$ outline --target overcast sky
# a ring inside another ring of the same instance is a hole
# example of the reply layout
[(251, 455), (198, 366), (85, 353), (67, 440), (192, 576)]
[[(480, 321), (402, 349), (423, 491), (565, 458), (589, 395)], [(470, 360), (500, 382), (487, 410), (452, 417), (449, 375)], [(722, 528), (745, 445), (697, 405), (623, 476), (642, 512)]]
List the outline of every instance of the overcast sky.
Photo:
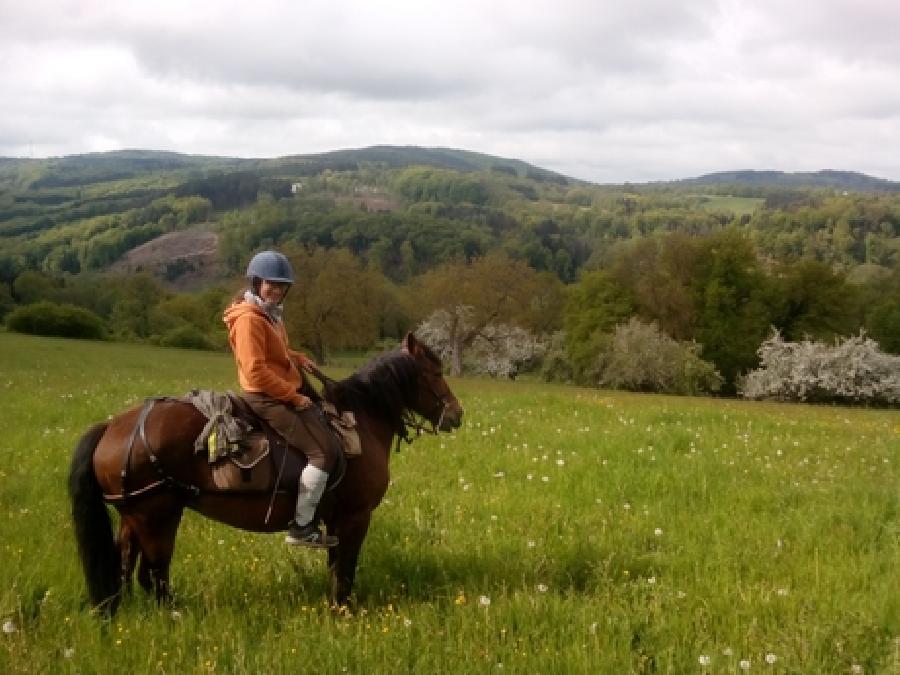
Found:
[(433, 1), (247, 0), (0, 0), (0, 156), (40, 157), (129, 148), (247, 157), (273, 157), (383, 144), (453, 147), (519, 159), (575, 177), (600, 182), (662, 180), (736, 169), (815, 170), (826, 168), (858, 171), (900, 181), (900, 0), (453, 0)]

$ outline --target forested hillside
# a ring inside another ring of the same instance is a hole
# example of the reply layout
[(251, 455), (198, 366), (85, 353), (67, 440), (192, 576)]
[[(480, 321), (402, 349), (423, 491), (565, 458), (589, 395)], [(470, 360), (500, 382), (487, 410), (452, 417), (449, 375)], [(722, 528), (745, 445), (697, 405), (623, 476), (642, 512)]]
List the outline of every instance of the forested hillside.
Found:
[[(93, 334), (202, 347), (222, 347), (224, 340), (218, 316), (252, 252), (277, 246), (293, 256), (304, 284), (293, 297), (297, 339), (324, 357), (333, 349), (369, 347), (442, 310), (456, 316), (450, 342), (460, 368), (487, 327), (514, 326), (530, 331), (541, 344), (520, 367), (555, 362), (554, 375), (585, 382), (598, 381), (597, 354), (608, 348), (614, 329), (635, 317), (682, 344), (694, 340), (724, 379), (726, 392), (756, 361), (756, 349), (773, 325), (787, 337), (828, 339), (866, 328), (886, 349), (900, 353), (900, 195), (897, 184), (846, 172), (807, 174), (734, 172), (669, 183), (642, 185), (592, 185), (510, 159), (440, 148), (379, 147), (267, 160), (235, 159), (133, 151), (40, 160), (0, 160), (0, 314), (52, 314), (54, 307), (75, 306), (95, 317)], [(193, 254), (199, 233), (218, 247), (213, 260)], [(139, 247), (166, 234), (168, 246)], [(482, 291), (503, 278), (497, 295)], [(494, 304), (489, 312), (479, 310), (489, 296)], [(454, 311), (468, 306), (465, 322)], [(529, 289), (526, 298), (509, 286)]]

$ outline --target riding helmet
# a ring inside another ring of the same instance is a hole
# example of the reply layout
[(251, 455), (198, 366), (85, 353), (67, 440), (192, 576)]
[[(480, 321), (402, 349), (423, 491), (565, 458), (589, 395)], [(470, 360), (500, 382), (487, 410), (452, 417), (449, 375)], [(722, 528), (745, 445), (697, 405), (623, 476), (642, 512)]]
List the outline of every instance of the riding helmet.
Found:
[(257, 278), (272, 282), (286, 283), (293, 284), (294, 280), (292, 269), (289, 260), (282, 254), (275, 251), (267, 250), (256, 254), (251, 260), (247, 269), (246, 276), (251, 279)]

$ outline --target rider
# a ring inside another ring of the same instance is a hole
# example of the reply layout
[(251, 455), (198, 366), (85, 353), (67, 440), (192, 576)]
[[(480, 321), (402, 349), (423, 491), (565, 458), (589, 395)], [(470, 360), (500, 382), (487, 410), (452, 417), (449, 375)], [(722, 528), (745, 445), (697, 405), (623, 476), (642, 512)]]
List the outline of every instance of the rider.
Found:
[(307, 396), (298, 392), (303, 382), (301, 371), (315, 369), (315, 362), (304, 354), (290, 349), (283, 321), (283, 301), (294, 280), (291, 264), (284, 255), (275, 251), (262, 251), (252, 258), (245, 273), (251, 285), (225, 309), (224, 317), (237, 367), (240, 385), (251, 408), (285, 438), (288, 444), (304, 453), (308, 461), (300, 476), (295, 519), (291, 521), (285, 541), (289, 544), (321, 548), (337, 545), (337, 538), (323, 533), (316, 510), (341, 447), (318, 409)]

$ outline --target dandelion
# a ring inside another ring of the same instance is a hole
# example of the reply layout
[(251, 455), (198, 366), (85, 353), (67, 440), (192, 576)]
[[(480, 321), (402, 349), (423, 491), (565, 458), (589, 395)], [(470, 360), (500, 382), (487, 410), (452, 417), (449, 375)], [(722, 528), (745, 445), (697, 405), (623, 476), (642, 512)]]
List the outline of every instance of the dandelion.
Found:
[(747, 671), (751, 668), (751, 663), (749, 659), (743, 659), (739, 661), (739, 666), (741, 670)]
[(631, 504), (626, 502), (623, 506), (623, 508), (627, 511), (631, 509)]
[(406, 628), (407, 628), (411, 627), (412, 623), (411, 619), (405, 617), (403, 623)]
[(532, 540), (528, 540), (527, 543), (527, 547), (531, 549), (531, 548), (535, 548), (536, 544), (536, 542)]
[(855, 675), (860, 675), (863, 673), (863, 669), (861, 665), (859, 664), (852, 664), (851, 667), (851, 672)]
[(536, 590), (541, 593), (546, 593), (548, 590), (548, 586), (545, 584), (541, 583), (536, 586)]
[(654, 585), (656, 582), (656, 577), (654, 576), (650, 576), (652, 577), (647, 578), (647, 583), (650, 585)]
[(663, 531), (662, 529), (657, 527), (654, 531), (654, 535), (658, 537), (663, 535)]
[(491, 603), (491, 599), (487, 596), (485, 595), (481, 595), (478, 600), (479, 605), (482, 607), (489, 607)]
[(722, 653), (724, 656), (731, 657), (733, 654), (733, 650), (729, 647), (727, 647), (723, 649)]
[(63, 657), (68, 659), (74, 657), (75, 651), (75, 649), (70, 647), (63, 650)]
[(175, 620), (179, 620), (183, 617), (182, 616), (181, 612), (177, 610), (173, 610), (171, 613), (171, 618)]
[(778, 596), (783, 597), (787, 596), (789, 592), (788, 593), (788, 589), (783, 588), (779, 588), (776, 592)]
[(2, 626), (2, 633), (9, 635), (16, 633), (18, 629), (16, 625), (13, 620), (7, 619)]
[(771, 665), (775, 664), (777, 660), (777, 656), (775, 654), (771, 653), (767, 653), (765, 657), (765, 660), (767, 664)]
[(711, 658), (707, 655), (700, 655), (698, 659), (699, 664), (702, 666), (709, 666), (711, 662)]

